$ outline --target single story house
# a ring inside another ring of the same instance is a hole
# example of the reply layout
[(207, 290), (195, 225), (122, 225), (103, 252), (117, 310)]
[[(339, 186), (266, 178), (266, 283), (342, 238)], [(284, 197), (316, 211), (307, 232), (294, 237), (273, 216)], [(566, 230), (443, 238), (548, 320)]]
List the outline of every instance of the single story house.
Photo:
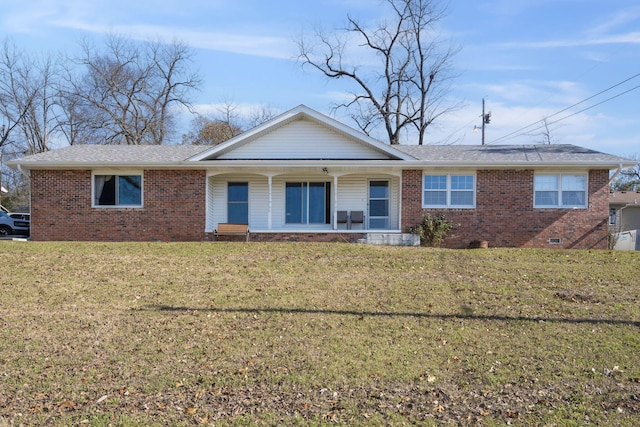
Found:
[(631, 160), (571, 145), (445, 145), (386, 145), (310, 108), (301, 105), (218, 146), (169, 145), (147, 146), (76, 145), (9, 161), (9, 165), (29, 175), (31, 188), (31, 239), (39, 240), (164, 241), (211, 241), (220, 224), (248, 224), (250, 241), (397, 241), (426, 214), (442, 214), (459, 225), (444, 243), (449, 248), (467, 248), (472, 241), (486, 241), (493, 247), (607, 248), (610, 172), (633, 166)]

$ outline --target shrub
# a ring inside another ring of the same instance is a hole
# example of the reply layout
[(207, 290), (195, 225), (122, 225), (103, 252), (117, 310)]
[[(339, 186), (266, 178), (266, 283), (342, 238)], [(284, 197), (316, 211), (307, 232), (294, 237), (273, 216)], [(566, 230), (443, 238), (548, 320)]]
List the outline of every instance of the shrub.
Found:
[(449, 233), (458, 226), (447, 219), (444, 214), (440, 214), (433, 216), (430, 214), (425, 214), (421, 223), (418, 224), (409, 228), (409, 232), (418, 235), (423, 246), (440, 247)]

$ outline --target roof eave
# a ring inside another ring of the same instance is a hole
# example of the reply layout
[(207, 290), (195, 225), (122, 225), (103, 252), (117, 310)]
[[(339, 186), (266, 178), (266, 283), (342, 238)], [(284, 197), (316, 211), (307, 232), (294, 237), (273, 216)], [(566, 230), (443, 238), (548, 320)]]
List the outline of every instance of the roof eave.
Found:
[(12, 161), (5, 164), (14, 169), (20, 168), (24, 170), (57, 170), (100, 169), (195, 169), (193, 163), (189, 164), (182, 162), (114, 162), (107, 163), (103, 162), (90, 163), (68, 162), (28, 162)]
[(371, 167), (392, 166), (402, 168), (445, 168), (504, 169), (508, 168), (525, 169), (548, 168), (564, 168), (613, 169), (634, 167), (635, 163), (597, 162), (564, 161), (560, 162), (488, 162), (436, 160), (357, 160), (294, 160), (221, 160), (199, 161), (190, 160), (171, 162), (114, 162), (110, 163), (102, 162), (89, 163), (71, 162), (22, 162), (18, 160), (7, 161), (7, 165), (14, 169), (33, 170), (94, 169), (199, 169), (245, 167), (267, 168), (272, 167), (289, 167), (294, 168), (314, 166), (320, 166), (327, 167), (332, 166)]

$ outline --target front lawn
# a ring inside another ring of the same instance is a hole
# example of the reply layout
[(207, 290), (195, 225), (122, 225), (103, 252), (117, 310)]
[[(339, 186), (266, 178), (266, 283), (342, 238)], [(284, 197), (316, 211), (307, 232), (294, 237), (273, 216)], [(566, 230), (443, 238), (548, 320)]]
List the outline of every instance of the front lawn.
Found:
[(168, 425), (486, 425), (631, 426), (640, 424), (640, 252), (495, 249), (453, 250), (344, 244), (264, 243), (49, 243), (4, 241), (0, 243), (0, 426), (19, 425), (163, 426)]

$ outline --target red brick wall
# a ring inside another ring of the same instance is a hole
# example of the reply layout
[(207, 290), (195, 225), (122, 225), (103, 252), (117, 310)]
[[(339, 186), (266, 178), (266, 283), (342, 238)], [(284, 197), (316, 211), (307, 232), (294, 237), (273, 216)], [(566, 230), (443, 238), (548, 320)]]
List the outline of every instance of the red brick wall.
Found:
[(91, 208), (91, 170), (31, 170), (31, 240), (126, 241), (200, 241), (205, 239), (205, 220), (206, 180), (204, 171), (147, 170), (143, 175), (143, 208)]
[[(50, 170), (31, 170), (31, 203), (32, 225), (31, 236), (33, 240), (162, 241), (195, 241), (210, 240), (211, 236), (204, 233), (205, 226), (206, 180), (205, 171), (175, 171), (149, 170), (144, 172), (144, 208), (91, 208), (91, 171), (85, 170), (54, 171)], [(402, 229), (419, 222), (424, 214), (444, 213), (448, 218), (461, 226), (447, 239), (445, 246), (453, 248), (467, 247), (473, 240), (485, 240), (495, 247), (607, 248), (608, 193), (608, 170), (594, 170), (589, 173), (589, 209), (533, 209), (533, 170), (482, 170), (477, 172), (476, 209), (422, 209), (422, 170), (404, 170), (403, 175)], [(331, 233), (266, 233), (251, 235), (251, 241), (330, 241), (342, 238), (352, 241), (362, 236), (356, 234), (338, 235)], [(561, 238), (562, 244), (548, 244), (549, 238)]]
[[(608, 170), (593, 170), (589, 172), (589, 209), (533, 209), (533, 170), (477, 170), (476, 195), (476, 209), (422, 209), (422, 170), (404, 170), (403, 175), (403, 228), (417, 224), (425, 214), (444, 214), (450, 221), (461, 225), (446, 239), (445, 246), (452, 248), (465, 248), (474, 240), (488, 241), (490, 246), (503, 247), (594, 248), (607, 249), (608, 189)], [(549, 244), (549, 238), (561, 238), (561, 244)]]

